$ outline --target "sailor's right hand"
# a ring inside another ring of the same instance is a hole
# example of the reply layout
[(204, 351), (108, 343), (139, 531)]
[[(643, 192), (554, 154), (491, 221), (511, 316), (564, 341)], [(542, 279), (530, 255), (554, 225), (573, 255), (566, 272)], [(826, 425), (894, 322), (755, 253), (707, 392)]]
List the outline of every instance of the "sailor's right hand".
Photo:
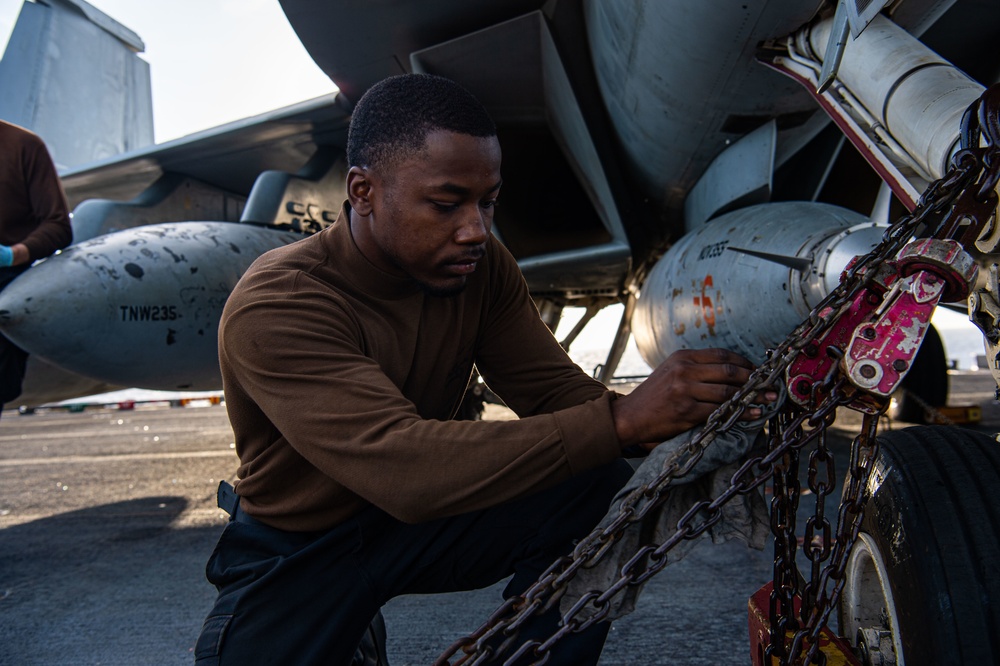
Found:
[[(705, 349), (701, 350), (681, 350), (671, 355), (628, 395), (618, 397), (612, 404), (612, 415), (622, 449), (637, 445), (650, 449), (662, 442), (703, 423), (714, 410), (734, 395), (748, 380), (754, 368), (753, 364), (741, 355), (722, 349)], [(777, 400), (777, 394), (768, 393), (762, 398), (769, 401)], [(756, 409), (757, 414), (749, 413), (745, 417), (758, 418), (760, 409)]]

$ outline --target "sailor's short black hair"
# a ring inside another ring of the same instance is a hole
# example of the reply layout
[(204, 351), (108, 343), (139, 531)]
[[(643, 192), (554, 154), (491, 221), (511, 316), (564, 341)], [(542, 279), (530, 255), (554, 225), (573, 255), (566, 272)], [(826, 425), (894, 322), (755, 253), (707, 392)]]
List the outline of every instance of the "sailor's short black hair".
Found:
[(483, 105), (462, 86), (447, 78), (425, 74), (405, 74), (387, 78), (377, 83), (364, 94), (353, 111), (348, 134), (347, 153), (349, 165), (371, 168), (378, 170), (387, 166), (391, 161), (420, 150), (428, 133), (437, 130), (445, 130), (477, 137), (496, 137), (496, 126)]

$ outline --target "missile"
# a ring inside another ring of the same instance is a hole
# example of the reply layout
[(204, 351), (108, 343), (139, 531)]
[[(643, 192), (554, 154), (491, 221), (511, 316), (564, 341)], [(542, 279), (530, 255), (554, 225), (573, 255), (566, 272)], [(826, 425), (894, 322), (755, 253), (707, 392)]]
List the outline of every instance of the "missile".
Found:
[(852, 211), (826, 204), (806, 202), (782, 202), (751, 206), (722, 215), (683, 237), (654, 265), (642, 287), (630, 324), (639, 354), (653, 368), (679, 349), (721, 347), (736, 351), (757, 364), (765, 360), (767, 350), (777, 346), (839, 282), (840, 275), (853, 257), (869, 252), (880, 241), (886, 227)]
[(118, 386), (168, 390), (213, 390), (221, 387), (217, 353), (217, 328), (224, 303), (242, 274), (257, 257), (269, 250), (301, 239), (303, 234), (248, 224), (209, 221), (154, 224), (111, 233), (74, 245), (32, 267), (0, 292), (0, 331), (31, 354), (71, 372)]

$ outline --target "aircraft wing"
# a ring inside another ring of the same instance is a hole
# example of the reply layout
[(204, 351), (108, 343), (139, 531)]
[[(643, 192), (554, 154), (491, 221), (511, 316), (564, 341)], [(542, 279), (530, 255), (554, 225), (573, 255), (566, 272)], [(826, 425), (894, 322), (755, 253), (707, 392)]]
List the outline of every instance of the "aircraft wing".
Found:
[(99, 198), (127, 201), (138, 195), (165, 173), (176, 174), (196, 179), (210, 186), (246, 197), (258, 176), (264, 170), (278, 170), (296, 173), (323, 146), (344, 150), (350, 116), (349, 104), (341, 93), (331, 94), (200, 132), (168, 142), (131, 151), (103, 160), (67, 170), (60, 175), (72, 209), (83, 200)]
[[(431, 2), (390, 1), (375, 4), (361, 0), (353, 0), (323, 3), (306, 0), (280, 0), (281, 6), (300, 39), (318, 65), (352, 101), (356, 101), (372, 85), (385, 77), (412, 71), (410, 54), (431, 46), (490, 27), (540, 9), (546, 4), (544, 0), (492, 0), (488, 2), (468, 2), (464, 0), (435, 0)], [(385, 29), (390, 15), (392, 30)]]

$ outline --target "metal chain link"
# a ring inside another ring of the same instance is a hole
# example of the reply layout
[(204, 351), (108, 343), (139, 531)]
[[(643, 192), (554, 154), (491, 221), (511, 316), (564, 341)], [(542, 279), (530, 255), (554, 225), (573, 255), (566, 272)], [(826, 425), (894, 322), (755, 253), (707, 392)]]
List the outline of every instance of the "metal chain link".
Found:
[[(753, 492), (770, 478), (774, 484), (771, 519), (776, 548), (771, 614), (772, 633), (769, 651), (781, 664), (826, 663), (819, 649), (819, 635), (842, 591), (847, 558), (860, 530), (864, 503), (864, 489), (877, 449), (878, 413), (866, 413), (861, 431), (852, 444), (850, 473), (840, 505), (835, 540), (822, 500), (834, 490), (833, 458), (826, 446), (826, 429), (834, 422), (837, 407), (849, 404), (859, 393), (835, 365), (829, 376), (815, 383), (816, 402), (807, 411), (787, 404), (769, 423), (769, 452), (747, 460), (733, 476), (729, 488), (713, 500), (698, 502), (681, 518), (674, 533), (659, 545), (642, 545), (621, 569), (621, 577), (604, 590), (587, 593), (562, 616), (562, 626), (546, 640), (517, 643), (519, 629), (534, 616), (556, 606), (578, 569), (595, 565), (623, 535), (627, 527), (639, 521), (667, 500), (671, 482), (688, 474), (717, 435), (729, 431), (759, 394), (784, 381), (786, 370), (805, 348), (818, 342), (838, 321), (862, 290), (871, 285), (879, 267), (892, 260), (915, 234), (958, 239), (968, 246), (977, 239), (990, 219), (982, 199), (996, 196), (990, 188), (1000, 180), (1000, 131), (998, 94), (991, 88), (963, 119), (963, 150), (956, 155), (946, 176), (930, 184), (913, 212), (889, 226), (880, 243), (846, 270), (839, 284), (752, 374), (746, 385), (709, 417), (703, 429), (669, 459), (658, 478), (622, 499), (616, 520), (582, 539), (571, 554), (558, 559), (523, 594), (508, 599), (474, 632), (453, 643), (434, 664), (547, 663), (552, 647), (567, 634), (584, 630), (609, 616), (612, 599), (629, 586), (643, 583), (667, 565), (666, 554), (680, 542), (698, 537), (722, 518), (722, 506), (736, 495)], [(817, 447), (809, 454), (808, 485), (816, 496), (816, 512), (807, 522), (803, 550), (812, 562), (810, 580), (801, 586), (796, 561), (795, 513), (799, 501), (798, 454), (815, 441)], [(804, 602), (797, 618), (793, 611), (792, 600), (798, 595)], [(987, 148), (978, 148), (980, 132), (985, 129)]]

